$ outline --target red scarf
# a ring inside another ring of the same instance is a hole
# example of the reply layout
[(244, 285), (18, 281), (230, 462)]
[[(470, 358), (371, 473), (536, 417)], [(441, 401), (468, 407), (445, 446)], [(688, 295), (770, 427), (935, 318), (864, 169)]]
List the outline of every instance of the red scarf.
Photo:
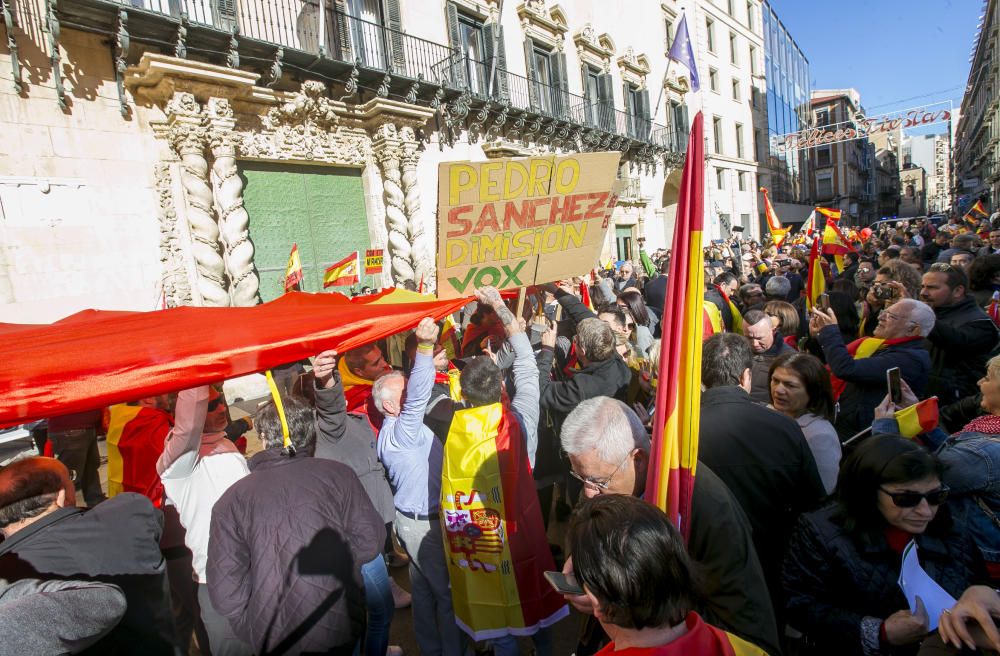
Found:
[[(877, 348), (875, 352), (865, 357), (869, 357), (889, 346), (895, 345), (922, 339), (920, 336), (910, 336), (906, 337), (887, 339)], [(837, 377), (831, 370), (830, 375), (834, 400), (838, 401), (846, 386), (847, 382)], [(856, 359), (860, 359), (856, 354), (861, 346), (866, 340), (879, 338), (862, 337), (854, 341), (847, 345), (847, 349), (850, 355)]]
[(965, 425), (960, 432), (975, 432), (990, 435), (1000, 435), (1000, 416), (992, 415), (986, 415), (975, 418)]

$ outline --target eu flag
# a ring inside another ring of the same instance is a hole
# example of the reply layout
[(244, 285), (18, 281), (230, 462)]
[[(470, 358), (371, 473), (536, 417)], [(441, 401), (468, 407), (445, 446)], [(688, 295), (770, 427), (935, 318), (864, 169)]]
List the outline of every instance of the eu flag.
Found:
[(700, 88), (697, 66), (695, 60), (694, 53), (686, 21), (686, 16), (682, 16), (679, 24), (677, 28), (675, 37), (667, 57), (684, 65), (689, 69), (692, 90), (697, 92)]

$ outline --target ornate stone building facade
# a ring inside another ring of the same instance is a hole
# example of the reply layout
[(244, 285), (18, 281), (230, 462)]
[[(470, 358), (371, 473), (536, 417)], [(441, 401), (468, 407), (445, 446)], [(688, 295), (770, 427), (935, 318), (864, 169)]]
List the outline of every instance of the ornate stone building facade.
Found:
[(297, 242), (315, 292), (324, 266), (357, 249), (382, 248), (387, 258), (382, 275), (365, 281), (375, 286), (433, 287), (437, 166), (444, 160), (619, 149), (625, 190), (604, 255), (638, 258), (635, 239), (646, 236), (652, 246), (667, 245), (688, 119), (683, 107), (688, 86), (683, 70), (665, 77), (662, 57), (672, 2), (623, 18), (607, 3), (579, 1), (566, 8), (543, 0), (531, 0), (503, 10), (497, 0), (461, 0), (427, 3), (410, 0), (249, 0), (237, 3), (203, 0), (2, 0), (5, 38), (0, 41), (0, 258), (0, 321), (50, 321), (87, 307), (145, 310), (180, 305), (249, 306), (276, 296), (290, 246)]

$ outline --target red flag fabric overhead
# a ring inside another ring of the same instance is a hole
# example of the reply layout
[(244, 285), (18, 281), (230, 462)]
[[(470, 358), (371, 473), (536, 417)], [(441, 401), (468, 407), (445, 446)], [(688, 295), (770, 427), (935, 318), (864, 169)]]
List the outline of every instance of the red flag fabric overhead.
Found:
[(415, 326), (425, 315), (439, 319), (464, 306), (472, 299), (416, 300), (415, 294), (393, 289), (377, 295), (349, 299), (342, 295), (290, 292), (273, 301), (253, 307), (183, 307), (147, 312), (118, 312), (87, 310), (50, 325), (0, 324), (0, 361), (5, 363), (0, 376), (0, 427), (92, 409), (262, 371), (333, 348), (342, 352)]
[(703, 114), (698, 112), (692, 125), (680, 187), (668, 281), (667, 300), (662, 319), (663, 332), (650, 464), (647, 479), (647, 498), (666, 512), (685, 537), (689, 534), (691, 501), (696, 470), (700, 420), (702, 339), (705, 329), (703, 321), (704, 273), (702, 243), (704, 216), (704, 167)]

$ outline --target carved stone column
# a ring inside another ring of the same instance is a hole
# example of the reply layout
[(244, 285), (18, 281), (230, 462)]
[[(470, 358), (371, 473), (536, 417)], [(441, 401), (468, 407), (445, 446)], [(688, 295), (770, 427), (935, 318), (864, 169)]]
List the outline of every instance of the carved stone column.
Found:
[(373, 145), (375, 159), (379, 164), (382, 172), (384, 201), (386, 213), (385, 220), (388, 233), (387, 239), (391, 260), (391, 271), (395, 286), (415, 289), (418, 283), (416, 261), (414, 257), (413, 240), (410, 223), (405, 212), (405, 197), (403, 189), (401, 166), (404, 153), (395, 125), (391, 123), (383, 123), (377, 129)]
[(433, 265), (433, 254), (428, 251), (427, 236), (419, 215), (421, 204), (418, 183), (417, 164), (419, 160), (418, 144), (413, 129), (409, 127), (404, 127), (399, 130), (401, 138), (401, 172), (402, 190), (404, 195), (403, 208), (407, 221), (411, 238), (411, 261), (414, 267), (414, 281), (425, 280), (425, 290), (433, 291), (434, 286)]
[(194, 304), (194, 298), (183, 259), (180, 233), (177, 223), (177, 212), (174, 202), (173, 193), (172, 164), (163, 161), (156, 163), (154, 170), (154, 178), (158, 201), (161, 238), (160, 243), (160, 255), (162, 267), (161, 281), (165, 304), (168, 308)]
[(215, 204), (218, 211), (218, 223), (226, 273), (229, 279), (229, 293), (232, 306), (252, 306), (259, 303), (259, 279), (253, 263), (254, 247), (249, 238), (249, 216), (243, 204), (243, 185), (236, 166), (236, 147), (235, 120), (233, 110), (228, 100), (223, 98), (211, 98), (207, 106), (209, 125), (209, 139), (213, 160), (211, 175)]
[(192, 250), (197, 271), (197, 288), (203, 303), (207, 306), (230, 306), (229, 294), (226, 289), (225, 264), (219, 249), (219, 228), (213, 215), (213, 195), (208, 176), (209, 167), (205, 155), (208, 137), (208, 131), (204, 124), (204, 113), (192, 93), (176, 92), (167, 105), (169, 138), (172, 146), (180, 158), (181, 181), (185, 195), (186, 210), (192, 241)]

